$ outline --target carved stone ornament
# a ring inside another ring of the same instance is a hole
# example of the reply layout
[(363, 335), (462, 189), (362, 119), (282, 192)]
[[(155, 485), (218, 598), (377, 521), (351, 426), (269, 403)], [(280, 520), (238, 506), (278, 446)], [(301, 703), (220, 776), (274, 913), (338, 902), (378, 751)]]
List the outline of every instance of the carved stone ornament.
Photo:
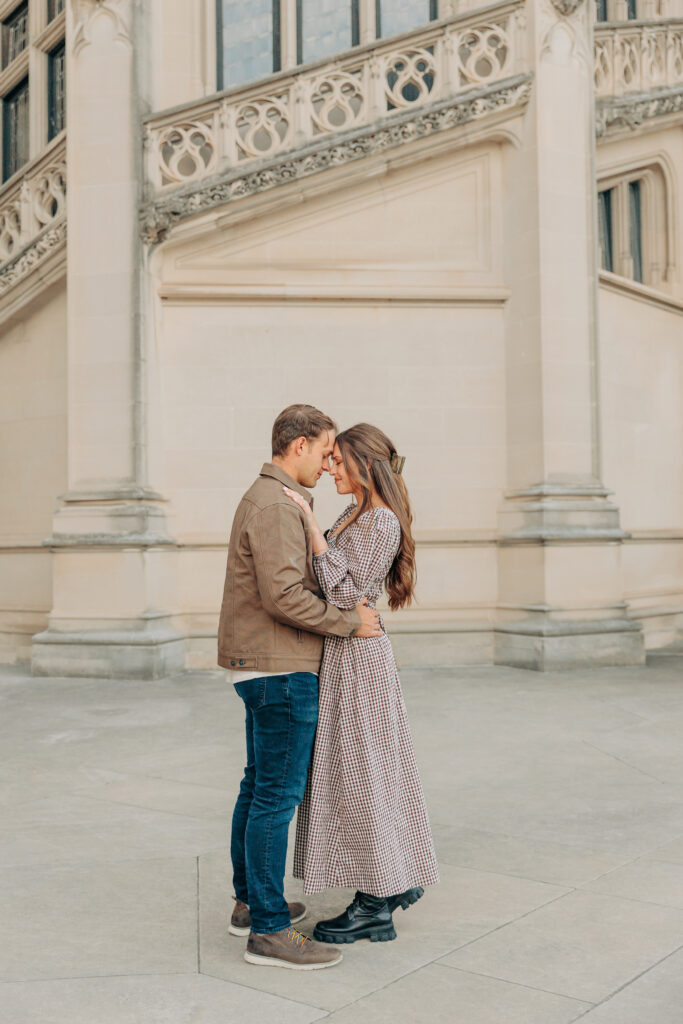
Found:
[(5, 294), (8, 290), (20, 280), (28, 275), (60, 248), (65, 246), (66, 240), (66, 219), (61, 222), (45, 230), (40, 234), (27, 246), (13, 258), (6, 262), (0, 269), (0, 296)]
[(233, 170), (223, 177), (214, 177), (212, 181), (145, 204), (141, 210), (141, 229), (144, 240), (151, 244), (162, 242), (173, 225), (191, 216), (240, 198), (256, 194), (313, 174), (386, 151), (439, 132), (454, 128), (499, 112), (512, 110), (526, 105), (530, 97), (532, 76), (524, 74), (489, 87), (470, 91), (468, 95), (441, 102), (418, 113), (402, 114), (395, 121), (369, 127), (300, 153), (272, 160), (257, 170), (241, 175)]
[(581, 6), (582, 0), (551, 0), (553, 6), (557, 12), (564, 16), (568, 17), (574, 14), (578, 9)]
[(598, 137), (605, 135), (609, 130), (637, 129), (648, 119), (661, 116), (680, 113), (683, 109), (683, 88), (671, 88), (664, 92), (658, 91), (657, 95), (647, 96), (629, 100), (625, 98), (609, 101), (601, 101), (597, 104), (596, 115), (596, 133)]
[(74, 32), (73, 51), (74, 57), (86, 46), (92, 44), (92, 26), (97, 17), (102, 15), (108, 17), (113, 23), (115, 31), (114, 41), (122, 42), (130, 48), (131, 40), (128, 19), (130, 15), (130, 5), (129, 0), (76, 0), (74, 7), (75, 28)]

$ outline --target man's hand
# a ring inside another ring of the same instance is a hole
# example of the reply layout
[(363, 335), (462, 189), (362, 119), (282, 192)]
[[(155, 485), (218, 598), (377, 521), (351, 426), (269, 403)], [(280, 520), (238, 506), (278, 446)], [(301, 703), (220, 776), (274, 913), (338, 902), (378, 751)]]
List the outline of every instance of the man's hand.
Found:
[(379, 627), (379, 615), (377, 611), (369, 607), (365, 598), (364, 601), (355, 607), (361, 619), (361, 626), (353, 632), (353, 636), (363, 638), (373, 637), (382, 635), (382, 631)]

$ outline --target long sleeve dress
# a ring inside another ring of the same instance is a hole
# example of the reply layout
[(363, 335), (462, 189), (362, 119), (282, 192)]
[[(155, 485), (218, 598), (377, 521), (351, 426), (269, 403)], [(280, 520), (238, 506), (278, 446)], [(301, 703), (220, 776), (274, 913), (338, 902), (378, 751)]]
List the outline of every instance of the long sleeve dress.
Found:
[[(314, 752), (306, 792), (298, 813), (294, 857), (294, 876), (303, 879), (305, 893), (315, 893), (334, 886), (349, 886), (378, 897), (390, 896), (414, 886), (439, 882), (432, 838), (409, 730), (405, 706), (391, 646), (382, 624), (383, 634), (378, 638), (326, 637), (319, 681), (319, 716)], [(374, 608), (399, 547), (401, 532), (397, 516), (384, 506), (368, 510), (337, 536), (333, 532), (355, 510), (353, 503), (340, 515), (329, 534), (328, 551), (314, 558), (314, 569), (327, 600), (344, 610), (356, 606), (365, 596)]]

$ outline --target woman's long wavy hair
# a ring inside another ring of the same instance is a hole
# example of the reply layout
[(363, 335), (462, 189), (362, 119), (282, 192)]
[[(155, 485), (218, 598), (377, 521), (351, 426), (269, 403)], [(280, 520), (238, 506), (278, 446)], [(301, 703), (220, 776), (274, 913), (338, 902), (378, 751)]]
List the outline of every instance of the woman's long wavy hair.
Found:
[(407, 489), (403, 478), (392, 469), (391, 460), (397, 453), (392, 441), (378, 428), (366, 423), (360, 423), (338, 434), (336, 438), (345, 467), (353, 481), (360, 486), (362, 493), (357, 512), (342, 528), (341, 532), (359, 516), (372, 507), (371, 497), (373, 486), (381, 500), (398, 518), (401, 529), (401, 541), (398, 551), (385, 580), (390, 610), (395, 610), (411, 603), (416, 583), (415, 546), (411, 531), (412, 513)]

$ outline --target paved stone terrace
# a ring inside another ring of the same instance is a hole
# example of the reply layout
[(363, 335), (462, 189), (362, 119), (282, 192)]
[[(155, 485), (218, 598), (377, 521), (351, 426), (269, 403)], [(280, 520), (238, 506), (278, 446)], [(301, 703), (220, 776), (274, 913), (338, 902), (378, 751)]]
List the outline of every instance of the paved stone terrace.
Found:
[[(404, 687), (440, 858), (442, 881), (414, 909), (396, 914), (397, 941), (345, 947), (342, 965), (311, 974), (257, 967), (243, 962), (244, 940), (229, 936), (226, 925), (231, 893), (225, 850), (228, 818), (243, 762), (240, 703), (218, 673), (185, 675), (153, 683), (31, 678), (11, 670), (0, 672), (2, 750), (0, 1019), (3, 1024), (286, 1024), (325, 1020), (333, 1024), (568, 1024), (679, 1024), (683, 1016), (683, 661), (682, 649), (652, 659), (647, 667), (543, 675), (500, 667), (404, 674)], [(346, 890), (310, 899), (307, 927), (345, 906)]]

